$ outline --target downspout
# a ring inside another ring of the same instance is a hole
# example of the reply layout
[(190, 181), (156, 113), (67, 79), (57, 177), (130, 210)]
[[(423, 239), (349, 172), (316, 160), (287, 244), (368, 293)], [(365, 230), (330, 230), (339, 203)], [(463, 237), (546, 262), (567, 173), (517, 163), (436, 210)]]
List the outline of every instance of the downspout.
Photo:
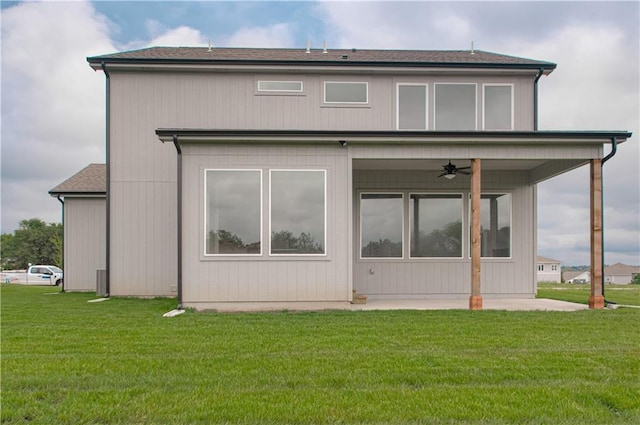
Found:
[(178, 303), (177, 310), (182, 310), (182, 153), (177, 134), (173, 134), (173, 143), (177, 152), (177, 283)]
[[(601, 192), (602, 194), (601, 198), (602, 202), (601, 209), (601, 243), (602, 265), (602, 275), (601, 279), (602, 295), (604, 299), (605, 306), (609, 304), (616, 304), (606, 300), (605, 293), (605, 259), (604, 236), (604, 182), (604, 169), (601, 176)], [(606, 161), (610, 159), (616, 154), (617, 150), (617, 139), (614, 135), (611, 140), (611, 152), (602, 159), (601, 164), (602, 169)]]
[(64, 235), (65, 225), (65, 214), (64, 201), (59, 194), (58, 196), (57, 194), (57, 198), (60, 203), (61, 203), (62, 207), (62, 227), (63, 231), (62, 244), (62, 260), (61, 267), (63, 271), (63, 277), (61, 283), (61, 292), (64, 292), (64, 265), (65, 253), (64, 249), (65, 245), (65, 239)]
[(110, 139), (110, 75), (104, 62), (101, 62), (101, 66), (106, 78), (106, 114), (105, 145), (106, 181), (106, 247), (105, 270), (105, 292), (104, 297), (108, 299), (110, 292), (110, 220)]
[(542, 76), (544, 72), (544, 68), (540, 68), (538, 73), (534, 80), (534, 118), (533, 116), (534, 122), (534, 131), (538, 131), (538, 82), (539, 80)]

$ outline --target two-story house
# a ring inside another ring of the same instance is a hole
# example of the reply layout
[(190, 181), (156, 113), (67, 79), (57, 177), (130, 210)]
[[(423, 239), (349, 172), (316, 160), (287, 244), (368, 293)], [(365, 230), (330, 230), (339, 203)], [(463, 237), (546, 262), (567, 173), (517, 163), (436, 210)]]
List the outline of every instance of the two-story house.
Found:
[[(536, 292), (536, 183), (588, 163), (592, 166), (592, 265), (601, 272), (600, 246), (601, 166), (604, 144), (616, 145), (630, 137), (627, 131), (537, 131), (537, 86), (540, 78), (553, 72), (556, 64), (480, 51), (423, 51), (156, 47), (87, 58), (91, 67), (107, 76), (106, 261), (108, 294), (127, 296), (178, 296), (179, 305), (205, 309), (239, 305), (248, 308), (338, 307), (350, 303), (354, 290), (373, 299), (468, 298), (471, 309), (481, 308), (483, 297), (534, 297)], [(598, 285), (592, 288), (592, 306), (601, 308), (603, 300)]]

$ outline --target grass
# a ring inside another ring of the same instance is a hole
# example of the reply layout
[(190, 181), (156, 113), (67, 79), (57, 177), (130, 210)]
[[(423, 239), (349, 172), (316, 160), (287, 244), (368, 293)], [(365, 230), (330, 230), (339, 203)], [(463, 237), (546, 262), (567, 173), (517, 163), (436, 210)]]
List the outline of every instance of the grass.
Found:
[[(590, 284), (544, 283), (539, 283), (538, 288), (537, 298), (548, 298), (585, 304), (588, 304), (588, 300), (590, 292)], [(613, 302), (619, 305), (627, 305), (640, 306), (640, 285), (621, 285), (605, 284), (605, 297), (608, 302)]]
[(116, 298), (100, 303), (87, 303), (91, 294), (56, 294), (53, 288), (2, 285), (2, 423), (59, 424), (339, 424), (450, 424), (454, 423), (503, 424), (593, 424), (640, 423), (640, 347), (639, 309), (626, 309), (570, 312), (436, 311), (285, 312), (244, 314), (188, 313), (169, 319), (161, 315), (175, 307), (175, 299), (148, 300)]

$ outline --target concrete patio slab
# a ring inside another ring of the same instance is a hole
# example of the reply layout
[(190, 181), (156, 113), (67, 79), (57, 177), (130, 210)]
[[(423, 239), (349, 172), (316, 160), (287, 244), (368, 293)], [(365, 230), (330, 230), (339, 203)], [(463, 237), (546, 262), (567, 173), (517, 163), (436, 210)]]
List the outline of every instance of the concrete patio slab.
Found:
[[(409, 300), (368, 300), (366, 304), (355, 304), (351, 306), (351, 310), (355, 311), (362, 310), (430, 310), (469, 309), (469, 303), (468, 299), (413, 299)], [(588, 305), (555, 300), (538, 298), (539, 299), (489, 299), (485, 298), (483, 301), (483, 310), (531, 311), (575, 311), (588, 309)]]

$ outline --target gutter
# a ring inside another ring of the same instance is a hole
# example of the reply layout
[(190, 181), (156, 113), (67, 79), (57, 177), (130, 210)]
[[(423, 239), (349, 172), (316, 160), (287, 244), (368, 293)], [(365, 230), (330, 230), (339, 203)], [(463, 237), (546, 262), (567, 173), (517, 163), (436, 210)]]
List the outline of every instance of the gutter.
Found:
[[(601, 244), (602, 266), (602, 273), (601, 279), (602, 295), (604, 299), (605, 307), (611, 304), (615, 305), (615, 303), (607, 301), (605, 295), (605, 274), (604, 270), (605, 260), (604, 228), (604, 170), (602, 170), (601, 181), (601, 194), (602, 192), (601, 201), (602, 202), (601, 209)], [(601, 164), (602, 169), (606, 161), (610, 159), (616, 154), (617, 150), (617, 139), (614, 135), (611, 140), (611, 152), (602, 159)]]
[(110, 172), (110, 75), (104, 61), (100, 64), (106, 78), (106, 118), (105, 141), (106, 146), (105, 151), (106, 177), (106, 238), (105, 279), (105, 292), (104, 297), (108, 299), (110, 292), (110, 249), (111, 245), (110, 240)]
[(534, 131), (538, 131), (538, 82), (544, 73), (544, 68), (541, 67), (537, 75), (534, 80), (534, 118), (533, 116), (534, 122)]
[(64, 235), (65, 225), (65, 214), (64, 201), (59, 194), (56, 197), (61, 204), (62, 206), (62, 218), (61, 216), (62, 222), (63, 235), (62, 240), (62, 262), (61, 267), (63, 271), (63, 277), (61, 281), (61, 292), (65, 292), (64, 283), (64, 274), (65, 244), (65, 239)]
[(182, 241), (182, 152), (177, 133), (174, 134), (172, 140), (177, 152), (177, 289), (178, 305), (176, 310), (182, 311)]

